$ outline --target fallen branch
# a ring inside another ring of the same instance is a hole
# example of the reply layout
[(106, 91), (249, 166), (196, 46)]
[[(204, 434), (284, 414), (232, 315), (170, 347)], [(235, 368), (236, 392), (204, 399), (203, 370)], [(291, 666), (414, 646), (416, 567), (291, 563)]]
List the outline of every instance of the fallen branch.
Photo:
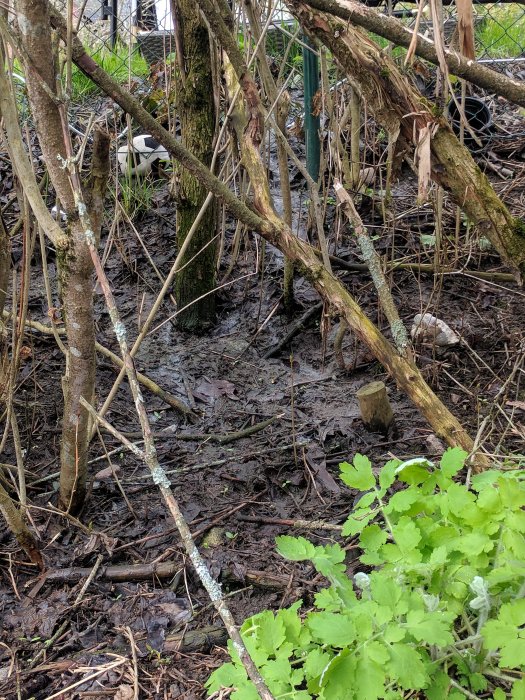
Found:
[(208, 626), (192, 630), (186, 630), (168, 635), (164, 642), (162, 650), (165, 653), (172, 653), (181, 651), (186, 653), (196, 651), (205, 651), (215, 646), (224, 646), (228, 638), (226, 631), (223, 627), (213, 626)]
[(312, 306), (303, 313), (300, 318), (295, 321), (290, 329), (278, 344), (269, 349), (263, 356), (263, 359), (268, 359), (275, 356), (284, 348), (289, 344), (292, 339), (304, 329), (311, 319), (315, 317), (323, 308), (323, 303), (321, 302)]
[(352, 226), (360, 248), (362, 257), (365, 261), (376, 289), (381, 306), (389, 322), (394, 343), (400, 354), (404, 356), (411, 356), (412, 352), (411, 344), (405, 327), (400, 318), (385, 276), (381, 268), (381, 260), (365, 227), (356, 209), (351, 196), (336, 178), (334, 182), (335, 193), (342, 209)]
[(310, 521), (304, 520), (298, 520), (257, 516), (248, 516), (238, 515), (237, 519), (244, 522), (248, 522), (262, 524), (278, 525), (308, 530), (326, 530), (330, 531), (341, 532), (344, 526), (317, 520)]
[[(394, 261), (386, 265), (387, 272), (402, 270), (412, 271), (424, 274), (431, 274), (437, 276), (464, 276), (486, 281), (510, 282), (515, 283), (515, 276), (509, 273), (497, 272), (490, 272), (471, 270), (465, 268), (457, 269), (453, 267), (446, 267), (438, 268), (432, 263), (403, 263)], [(364, 264), (351, 262), (336, 256), (330, 256), (332, 263), (336, 266), (350, 271), (361, 272), (368, 272), (368, 266)]]

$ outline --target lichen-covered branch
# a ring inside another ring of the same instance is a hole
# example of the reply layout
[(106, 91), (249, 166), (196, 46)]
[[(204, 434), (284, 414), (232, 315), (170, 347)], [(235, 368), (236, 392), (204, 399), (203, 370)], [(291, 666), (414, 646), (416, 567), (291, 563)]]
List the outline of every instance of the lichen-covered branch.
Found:
[(366, 228), (363, 223), (357, 211), (350, 195), (344, 188), (339, 181), (335, 180), (334, 185), (335, 192), (344, 212), (352, 226), (360, 248), (362, 256), (368, 268), (378, 295), (381, 306), (389, 322), (392, 336), (395, 345), (401, 355), (412, 358), (411, 343), (404, 325), (400, 318), (391, 293), (390, 288), (381, 267), (381, 262)]

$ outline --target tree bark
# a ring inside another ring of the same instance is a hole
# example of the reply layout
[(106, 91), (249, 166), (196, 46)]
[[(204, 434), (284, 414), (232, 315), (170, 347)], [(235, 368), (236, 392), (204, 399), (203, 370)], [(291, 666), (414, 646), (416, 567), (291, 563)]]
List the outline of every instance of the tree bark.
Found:
[[(173, 0), (177, 7), (179, 46), (183, 51), (183, 55), (178, 57), (176, 74), (176, 106), (181, 126), (182, 144), (199, 158), (201, 162), (209, 167), (212, 161), (215, 124), (215, 110), (212, 67), (210, 59), (210, 40), (207, 28), (191, 0)], [(215, 294), (211, 293), (215, 287), (218, 241), (212, 242), (217, 232), (217, 221), (216, 208), (213, 202), (208, 206), (181, 262), (182, 268), (175, 278), (175, 293), (178, 309), (177, 322), (180, 328), (192, 332), (201, 332), (211, 325), (215, 318)], [(180, 250), (209, 191), (190, 173), (179, 166), (176, 178), (175, 194), (177, 201), (177, 245)]]
[(64, 509), (74, 512), (79, 510), (84, 501), (90, 431), (88, 413), (80, 404), (80, 397), (93, 402), (95, 374), (95, 337), (93, 315), (93, 266), (76, 210), (75, 200), (67, 172), (62, 166), (60, 159), (65, 159), (66, 155), (63, 127), (58, 101), (55, 96), (56, 76), (50, 30), (49, 4), (43, 0), (20, 0), (16, 5), (19, 31), (23, 46), (28, 95), (35, 122), (40, 145), (53, 187), (68, 218), (67, 246), (57, 251), (60, 290), (68, 344), (65, 374), (63, 378), (64, 408), (61, 448), (60, 503)]
[(385, 384), (380, 381), (375, 381), (367, 384), (359, 389), (356, 393), (360, 409), (361, 417), (366, 427), (370, 430), (377, 432), (387, 433), (394, 419), (394, 415), (389, 400)]
[(425, 99), (421, 95), (397, 66), (361, 29), (328, 14), (316, 11), (299, 0), (287, 0), (288, 6), (306, 31), (326, 45), (340, 64), (353, 88), (357, 90), (378, 123), (397, 139), (397, 152), (401, 154), (419, 144), (420, 134), (426, 129), (431, 130), (431, 177), (449, 193), (455, 202), (478, 228), (481, 234), (488, 237), (506, 264), (520, 281), (525, 272), (525, 222), (513, 217), (493, 189), (488, 179), (479, 169), (467, 148), (461, 145), (444, 117), (437, 113), (437, 108)]
[(38, 565), (40, 569), (44, 568), (42, 557), (35, 540), (19, 510), (3, 486), (0, 483), (0, 511), (4, 517), (10, 530), (15, 536), (19, 544), (29, 557), (32, 562)]

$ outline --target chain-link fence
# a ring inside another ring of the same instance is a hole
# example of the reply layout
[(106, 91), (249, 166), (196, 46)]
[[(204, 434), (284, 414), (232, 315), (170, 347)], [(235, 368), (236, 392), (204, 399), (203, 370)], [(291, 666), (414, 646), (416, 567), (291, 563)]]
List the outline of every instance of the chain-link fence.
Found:
[[(122, 80), (140, 79), (148, 74), (149, 66), (164, 58), (174, 51), (174, 24), (169, 0), (79, 0), (75, 8), (75, 20), (82, 39), (94, 57), (110, 74)], [(502, 65), (525, 60), (525, 4), (503, 2), (489, 3), (479, 0), (474, 3), (475, 38), (478, 60)], [(267, 33), (266, 50), (276, 73), (301, 73), (302, 47), (299, 29), (282, 1), (273, 4), (271, 14), (262, 13), (262, 24)], [(443, 11), (445, 39), (451, 48), (457, 48), (458, 42), (456, 6), (445, 2)], [(415, 25), (416, 6), (410, 2), (392, 3), (387, 10), (386, 1), (378, 8), (384, 12), (390, 11), (408, 26)], [(244, 49), (249, 41), (253, 47), (253, 33), (240, 5), (237, 14), (239, 40)], [(420, 32), (431, 36), (433, 30), (430, 22), (423, 17), (420, 27)], [(58, 5), (65, 9), (65, 0), (58, 0)], [(377, 4), (372, 0), (367, 0), (371, 4)]]
[[(525, 61), (525, 4), (504, 2), (488, 3), (483, 0), (473, 1), (473, 10), (476, 56), (478, 61), (490, 63), (494, 65)], [(450, 48), (459, 50), (459, 38), (456, 5), (452, 3), (444, 6), (443, 11), (443, 30), (445, 41)], [(414, 27), (417, 11), (413, 5), (404, 3), (394, 7), (393, 14), (401, 19), (409, 26)], [(419, 26), (419, 32), (432, 37), (433, 31), (432, 23), (424, 17)]]

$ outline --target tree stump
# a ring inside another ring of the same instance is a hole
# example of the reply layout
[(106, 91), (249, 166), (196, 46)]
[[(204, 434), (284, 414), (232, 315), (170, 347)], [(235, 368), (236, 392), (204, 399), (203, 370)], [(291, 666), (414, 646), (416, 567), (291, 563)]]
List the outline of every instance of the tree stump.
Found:
[(374, 381), (360, 388), (356, 393), (358, 400), (362, 419), (365, 425), (369, 430), (386, 434), (394, 418), (393, 412), (388, 398), (385, 384), (380, 381)]

